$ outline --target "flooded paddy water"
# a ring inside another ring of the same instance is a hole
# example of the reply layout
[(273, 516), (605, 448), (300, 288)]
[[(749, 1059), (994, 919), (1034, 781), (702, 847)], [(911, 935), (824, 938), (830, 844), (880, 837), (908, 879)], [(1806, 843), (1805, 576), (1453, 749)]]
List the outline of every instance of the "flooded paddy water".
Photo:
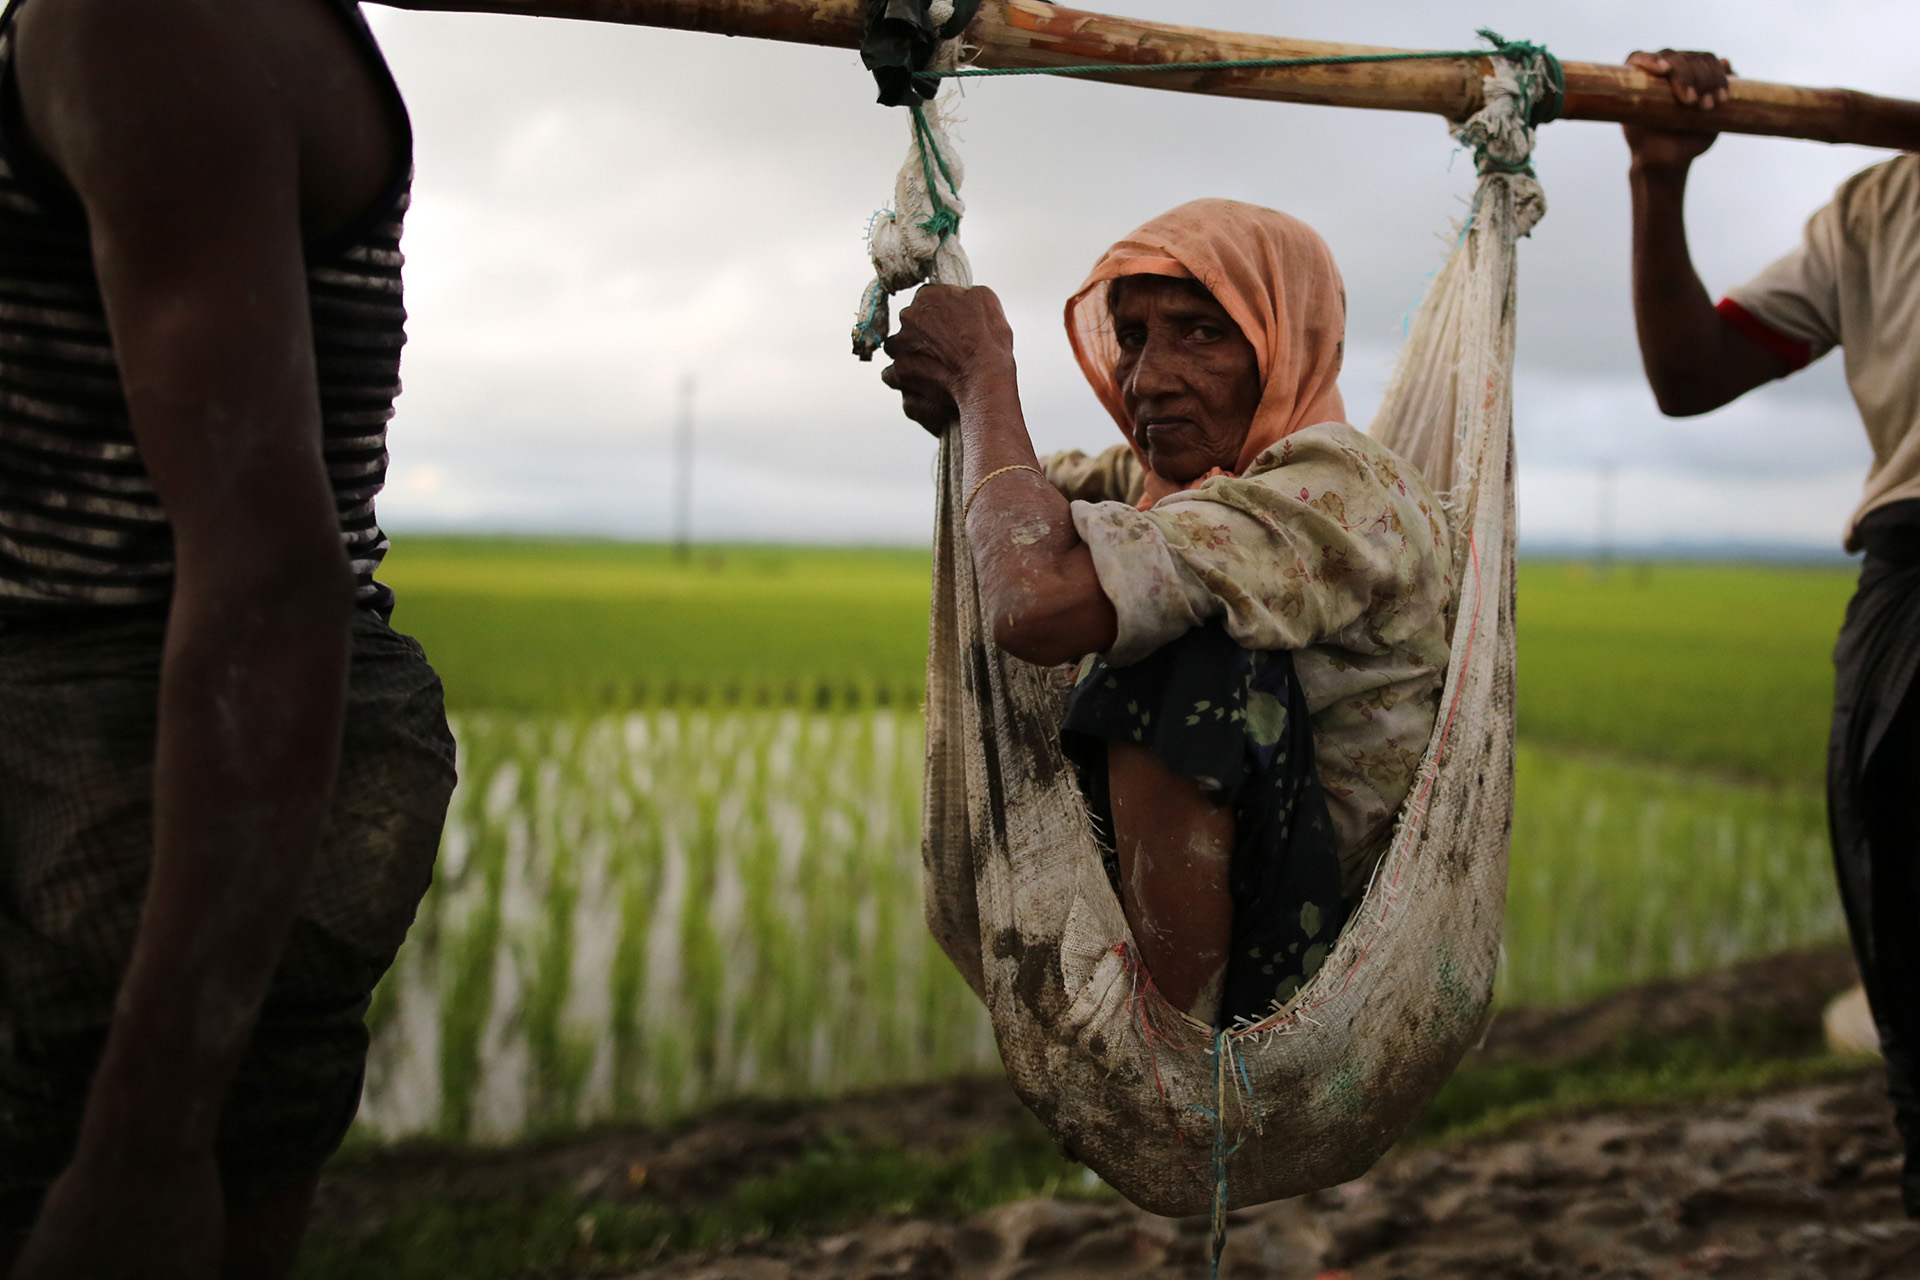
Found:
[[(922, 925), (918, 858), (922, 722), (915, 707), (851, 710), (659, 708), (607, 716), (458, 716), (461, 773), (434, 886), (371, 1015), (375, 1039), (360, 1124), (376, 1136), (426, 1135), (495, 1142), (614, 1120), (663, 1121), (737, 1098), (803, 1098), (998, 1069), (987, 1017)], [(1498, 998), (1505, 1006), (1555, 1006), (1637, 982), (1684, 975), (1842, 936), (1816, 795), (1529, 747), (1521, 752), (1506, 948)]]

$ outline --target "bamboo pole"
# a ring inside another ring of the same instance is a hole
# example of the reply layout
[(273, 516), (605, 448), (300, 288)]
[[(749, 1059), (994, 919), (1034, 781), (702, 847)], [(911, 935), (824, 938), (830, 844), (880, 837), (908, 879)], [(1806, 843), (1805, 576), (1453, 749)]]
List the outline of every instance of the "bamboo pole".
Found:
[[(1920, 103), (1839, 89), (1813, 89), (1735, 78), (1730, 100), (1708, 116), (1675, 104), (1665, 82), (1625, 66), (1567, 61), (1564, 118), (1690, 128), (1705, 122), (1722, 131), (1920, 151)], [(1215, 31), (1074, 10), (1036, 0), (984, 0), (965, 38), (978, 50), (971, 63), (983, 67), (1043, 67), (1320, 57), (1391, 52), (1398, 50)], [(1178, 91), (1278, 101), (1435, 113), (1456, 121), (1480, 108), (1486, 56), (1441, 60), (1202, 72), (1097, 72), (1084, 78)], [(395, 7), (534, 15), (691, 30), (847, 48), (859, 46), (866, 0), (385, 0)]]

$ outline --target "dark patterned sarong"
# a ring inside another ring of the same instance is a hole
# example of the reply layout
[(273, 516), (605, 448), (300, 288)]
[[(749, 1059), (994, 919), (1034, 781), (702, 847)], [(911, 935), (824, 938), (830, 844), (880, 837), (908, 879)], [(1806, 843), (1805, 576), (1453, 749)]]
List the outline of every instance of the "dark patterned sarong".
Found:
[(1920, 1217), (1920, 1001), (1920, 690), (1920, 499), (1882, 507), (1861, 520), (1858, 531), (1867, 553), (1835, 652), (1836, 696), (1828, 766), (1829, 817), (1838, 879), (1852, 941), (1878, 1029), (1887, 1066), (1889, 1092), (1907, 1152), (1903, 1196), (1908, 1214)]
[(1121, 892), (1107, 781), (1106, 744), (1110, 739), (1140, 743), (1169, 771), (1195, 780), (1233, 810), (1236, 834), (1228, 871), (1234, 917), (1219, 1023), (1259, 1018), (1292, 997), (1323, 963), (1348, 916), (1334, 832), (1315, 766), (1309, 715), (1290, 652), (1249, 650), (1234, 642), (1217, 621), (1199, 627), (1129, 667), (1111, 667), (1096, 657), (1084, 662), (1063, 723), (1063, 747), (1078, 769), (1116, 893)]
[[(115, 620), (0, 620), (0, 1233), (0, 1256), (19, 1245), (47, 1185), (68, 1161), (143, 904), (151, 854), (151, 793), (163, 617), (145, 614)], [(454, 775), (454, 754), (438, 680), (417, 644), (363, 609), (356, 622), (344, 741), (332, 810), (297, 919), (223, 1109), (215, 1149), (230, 1210), (243, 1211), (316, 1172), (344, 1135), (358, 1106), (368, 1039), (363, 1019), (373, 987), (391, 963), (428, 883)]]

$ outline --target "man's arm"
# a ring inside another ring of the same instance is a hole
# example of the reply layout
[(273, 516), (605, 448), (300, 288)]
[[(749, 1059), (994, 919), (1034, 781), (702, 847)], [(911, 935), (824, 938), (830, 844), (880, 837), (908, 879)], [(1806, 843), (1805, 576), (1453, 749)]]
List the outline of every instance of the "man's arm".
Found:
[[(1633, 216), (1633, 293), (1637, 333), (1645, 370), (1661, 411), (1671, 416), (1692, 416), (1723, 406), (1753, 388), (1793, 371), (1786, 358), (1758, 345), (1720, 317), (1691, 260), (1684, 223), (1684, 195), (1690, 165), (1716, 139), (1713, 131), (1679, 132), (1625, 126), (1632, 159), (1630, 174)], [(1709, 113), (1727, 98), (1728, 63), (1712, 55), (1664, 50), (1660, 54), (1634, 53), (1628, 64), (1670, 80), (1676, 100)]]
[(224, 1091), (249, 1036), (318, 844), (340, 747), (353, 597), (325, 463), (303, 261), (300, 127), (283, 88), (216, 6), (132, 0), (70, 0), (25, 11), (19, 41), (27, 127), (83, 200), (134, 434), (175, 536), (176, 577), (161, 674), (150, 890), (73, 1162), (52, 1191), (15, 1276), (208, 1276), (217, 1268), (223, 1219), (211, 1149)]

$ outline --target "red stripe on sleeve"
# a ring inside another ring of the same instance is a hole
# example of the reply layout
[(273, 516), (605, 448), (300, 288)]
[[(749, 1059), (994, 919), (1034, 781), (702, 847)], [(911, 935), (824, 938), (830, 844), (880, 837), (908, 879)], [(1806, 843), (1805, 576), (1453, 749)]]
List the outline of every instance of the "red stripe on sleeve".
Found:
[(1785, 359), (1794, 371), (1803, 368), (1810, 362), (1812, 351), (1811, 343), (1784, 334), (1768, 325), (1734, 300), (1729, 297), (1721, 300), (1715, 309), (1721, 318), (1761, 348)]

